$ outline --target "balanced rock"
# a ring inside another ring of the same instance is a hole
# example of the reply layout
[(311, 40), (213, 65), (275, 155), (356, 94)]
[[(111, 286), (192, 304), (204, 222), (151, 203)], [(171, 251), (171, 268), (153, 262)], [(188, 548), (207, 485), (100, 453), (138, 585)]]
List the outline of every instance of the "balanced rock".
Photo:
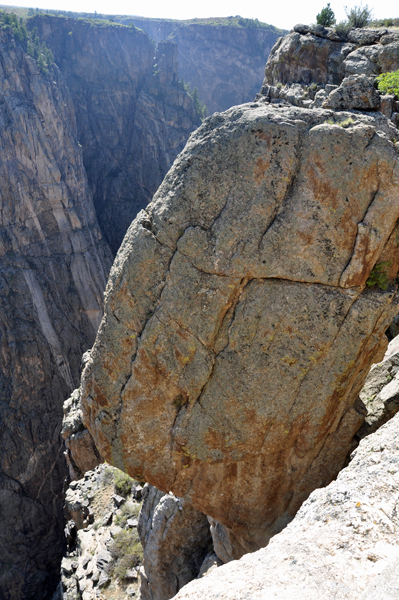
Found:
[[(398, 132), (379, 112), (374, 116), (317, 109), (283, 108), (258, 103), (239, 106), (207, 119), (191, 138), (146, 210), (141, 212), (130, 227), (113, 266), (106, 292), (105, 316), (82, 378), (82, 417), (101, 455), (109, 462), (167, 492), (190, 499), (195, 507), (227, 527), (246, 551), (262, 546), (288, 523), (313, 489), (329, 483), (344, 465), (354, 434), (364, 419), (364, 411), (354, 404), (372, 362), (382, 359), (387, 345), (384, 333), (398, 309), (394, 285), (367, 287), (369, 283), (395, 279), (398, 270), (399, 160), (396, 147), (388, 137)], [(329, 122), (332, 116), (352, 120), (347, 128)]]

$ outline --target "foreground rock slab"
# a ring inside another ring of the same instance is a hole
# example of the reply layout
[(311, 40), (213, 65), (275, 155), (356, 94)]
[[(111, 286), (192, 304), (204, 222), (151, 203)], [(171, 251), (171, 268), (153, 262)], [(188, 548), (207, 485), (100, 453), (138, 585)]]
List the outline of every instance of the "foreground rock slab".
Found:
[[(375, 265), (385, 263), (388, 278), (395, 279), (398, 269), (397, 221), (399, 216), (399, 159), (392, 139), (398, 132), (385, 117), (317, 109), (281, 108), (255, 103), (238, 107), (209, 118), (192, 136), (150, 204), (133, 222), (115, 261), (107, 287), (105, 316), (82, 378), (82, 416), (104, 459), (167, 492), (190, 499), (195, 507), (230, 529), (243, 553), (263, 545), (288, 523), (312, 490), (331, 481), (343, 465), (365, 413), (354, 404), (372, 362), (382, 360), (387, 344), (384, 333), (398, 309), (394, 286), (367, 288), (366, 283)], [(347, 128), (338, 125), (339, 119), (346, 120)]]
[(286, 600), (337, 600), (392, 600), (399, 597), (398, 567), (399, 563), (399, 416), (395, 416), (391, 421), (361, 442), (351, 462), (327, 488), (315, 491), (304, 504), (294, 519), (283, 532), (273, 538), (266, 548), (223, 566), (202, 579), (189, 584), (176, 596), (176, 600), (267, 600), (271, 599)]

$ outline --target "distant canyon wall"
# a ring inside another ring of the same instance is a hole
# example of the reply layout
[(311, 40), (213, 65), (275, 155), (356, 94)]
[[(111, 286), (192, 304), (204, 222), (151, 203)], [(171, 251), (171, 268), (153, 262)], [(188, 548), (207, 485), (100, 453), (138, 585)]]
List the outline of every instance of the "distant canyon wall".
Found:
[(41, 41), (45, 41), (54, 54), (54, 59), (64, 75), (75, 106), (79, 141), (82, 146), (83, 158), (100, 226), (114, 254), (118, 249), (128, 227), (138, 212), (148, 204), (177, 155), (183, 148), (190, 133), (200, 125), (200, 117), (196, 114), (192, 99), (177, 83), (177, 46), (171, 42), (160, 45), (157, 52), (148, 36), (135, 28), (117, 25), (96, 25), (87, 21), (39, 15), (27, 23), (30, 29), (37, 27)]
[(263, 79), (264, 67), (270, 52), (279, 37), (285, 33), (272, 26), (266, 27), (242, 27), (223, 25), (212, 25), (153, 19), (131, 17), (122, 19), (125, 24), (131, 23), (143, 30), (158, 43), (166, 38), (170, 39), (177, 43), (178, 49), (179, 77), (198, 88), (200, 98), (207, 107), (209, 114), (226, 110), (232, 106), (251, 101), (259, 90)]

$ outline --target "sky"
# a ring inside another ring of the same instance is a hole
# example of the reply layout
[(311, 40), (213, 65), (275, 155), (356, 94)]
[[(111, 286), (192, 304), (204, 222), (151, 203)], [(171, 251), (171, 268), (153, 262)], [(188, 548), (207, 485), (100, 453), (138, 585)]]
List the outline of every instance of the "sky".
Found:
[[(144, 3), (136, 0), (9, 0), (10, 5), (85, 12), (95, 12), (109, 14), (131, 15), (149, 17), (180, 19), (211, 17), (223, 17), (239, 15), (248, 18), (257, 18), (261, 21), (274, 25), (281, 28), (290, 29), (297, 23), (311, 23), (316, 21), (316, 16), (327, 3), (323, 0), (308, 0), (304, 2), (297, 0), (276, 0), (272, 2), (262, 2), (250, 0), (200, 0), (195, 2), (186, 0), (151, 0)], [(381, 0), (364, 3), (372, 10), (375, 18), (399, 17), (398, 3), (391, 0)], [(331, 0), (330, 4), (338, 21), (345, 18), (344, 5), (350, 7), (360, 4), (360, 0), (343, 4)], [(3, 4), (8, 4), (5, 0), (1, 0)]]

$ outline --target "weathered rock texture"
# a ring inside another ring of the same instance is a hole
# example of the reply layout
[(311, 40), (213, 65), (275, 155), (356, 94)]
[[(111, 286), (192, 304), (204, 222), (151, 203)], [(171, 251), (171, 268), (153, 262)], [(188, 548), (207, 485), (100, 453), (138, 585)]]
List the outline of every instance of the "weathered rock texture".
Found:
[(121, 474), (108, 465), (101, 465), (91, 471), (87, 472), (82, 480), (72, 482), (66, 494), (66, 507), (69, 517), (65, 532), (68, 544), (67, 551), (61, 563), (61, 580), (57, 596), (62, 600), (124, 600), (137, 596), (139, 589), (139, 575), (138, 571), (142, 556), (142, 551), (137, 530), (137, 518), (140, 508), (142, 487), (136, 482), (127, 485), (124, 497), (115, 493), (115, 482)]
[(399, 410), (399, 337), (395, 337), (390, 343), (386, 354), (382, 362), (373, 365), (368, 375), (364, 386), (360, 394), (360, 398), (367, 410), (367, 415), (364, 423), (358, 432), (357, 436), (364, 437), (372, 433), (378, 429), (383, 424), (393, 417)]
[(395, 416), (391, 421), (361, 442), (349, 466), (340, 473), (337, 479), (326, 488), (315, 491), (303, 505), (293, 521), (283, 532), (273, 538), (267, 548), (221, 567), (201, 580), (189, 584), (176, 596), (176, 600), (264, 600), (268, 599), (285, 600), (337, 600), (393, 600), (399, 597), (398, 567), (399, 563), (399, 493), (399, 417)]
[(367, 76), (374, 76), (387, 71), (399, 70), (399, 32), (390, 32), (386, 29), (370, 30), (351, 30), (346, 39), (340, 39), (333, 29), (318, 26), (313, 27), (297, 25), (293, 32), (279, 39), (273, 48), (268, 59), (265, 70), (265, 83), (272, 85), (279, 83), (286, 84), (300, 83), (305, 84), (332, 84), (339, 85), (345, 77), (355, 74), (363, 74)]
[(111, 262), (111, 255), (99, 231), (78, 145), (73, 107), (62, 75), (54, 65), (48, 79), (42, 75), (35, 62), (16, 46), (10, 31), (0, 30), (0, 37), (0, 339), (0, 595), (3, 600), (47, 598), (55, 587), (64, 544), (62, 532), (62, 487), (66, 471), (60, 434), (63, 400), (78, 383), (82, 351), (92, 344), (102, 316), (102, 296)]
[(227, 18), (223, 25), (130, 17), (119, 19), (126, 24), (131, 23), (143, 30), (158, 43), (167, 38), (176, 42), (178, 49), (179, 79), (183, 78), (198, 88), (200, 97), (207, 107), (209, 114), (252, 100), (260, 88), (265, 64), (270, 52), (278, 37), (286, 32), (272, 26), (264, 27), (253, 27), (229, 26)]
[(144, 551), (143, 564), (140, 569), (141, 583), (140, 600), (167, 600), (172, 597), (187, 583), (198, 576), (205, 558), (212, 548), (212, 542), (208, 520), (205, 515), (197, 510), (188, 501), (176, 497), (171, 494), (166, 494), (147, 484), (143, 490), (143, 503), (139, 518), (138, 528)]
[(367, 289), (365, 285), (376, 262), (391, 260), (390, 278), (396, 277), (399, 259), (397, 237), (399, 166), (397, 149), (381, 129), (396, 135), (396, 130), (384, 116), (340, 113), (343, 119), (352, 116), (354, 125), (346, 129), (328, 123), (333, 111), (273, 107), (251, 103), (209, 118), (193, 135), (147, 209), (132, 224), (115, 261), (107, 287), (105, 316), (82, 378), (83, 419), (104, 459), (164, 490), (190, 499), (195, 507), (228, 527), (246, 551), (262, 546), (289, 521), (312, 490), (331, 481), (345, 461), (354, 434), (365, 416), (353, 406), (372, 362), (382, 358), (386, 348), (384, 332), (398, 309), (394, 290)]
[(41, 38), (53, 51), (55, 61), (65, 76), (75, 107), (79, 140), (100, 226), (112, 250), (116, 253), (128, 227), (137, 214), (151, 199), (177, 155), (182, 149), (189, 135), (201, 122), (190, 96), (179, 87), (177, 80), (177, 46), (171, 42), (160, 43), (154, 59), (154, 47), (147, 35), (133, 27), (103, 25), (99, 23), (39, 15), (29, 21), (29, 28), (37, 27)]

